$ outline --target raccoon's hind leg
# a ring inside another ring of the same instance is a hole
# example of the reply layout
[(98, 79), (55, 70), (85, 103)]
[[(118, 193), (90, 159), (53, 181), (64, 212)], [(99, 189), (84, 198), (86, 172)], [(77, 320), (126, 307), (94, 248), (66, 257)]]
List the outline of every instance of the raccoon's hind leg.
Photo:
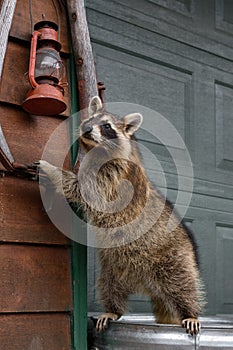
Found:
[(186, 328), (187, 332), (193, 335), (198, 333), (200, 329), (200, 322), (197, 318), (203, 306), (203, 296), (199, 279), (197, 275), (189, 273), (184, 270), (181, 276), (180, 274), (181, 270), (179, 268), (179, 273), (175, 274), (174, 272), (170, 275), (167, 270), (167, 275), (162, 274), (158, 280), (157, 278), (157, 292), (152, 294), (152, 301), (155, 314), (157, 317), (157, 321), (161, 323), (176, 323), (181, 325)]
[(101, 332), (101, 331), (107, 329), (109, 320), (117, 320), (124, 314), (129, 293), (122, 287), (119, 283), (102, 278), (99, 279), (99, 284), (100, 296), (102, 301), (104, 305), (105, 313), (99, 316), (96, 326), (97, 331)]
[[(179, 294), (181, 295), (172, 295), (166, 296), (166, 301), (164, 302), (164, 306), (160, 306), (158, 316), (158, 322), (165, 323), (163, 322), (174, 324), (180, 324), (186, 329), (187, 333), (190, 333), (191, 335), (198, 334), (201, 328), (201, 324), (197, 317), (200, 311), (200, 307), (198, 302), (197, 297), (194, 292), (192, 294), (190, 291), (190, 295), (188, 300), (186, 300), (185, 295)], [(164, 308), (165, 311), (161, 312)]]
[(164, 324), (179, 324), (181, 323), (180, 319), (170, 312), (171, 311), (167, 309), (165, 305), (160, 298), (156, 297), (153, 297), (151, 301), (152, 301), (152, 305), (154, 316), (155, 314), (156, 321), (157, 323)]
[(153, 311), (155, 315), (157, 323), (166, 324), (175, 324), (179, 325), (182, 324), (182, 328), (186, 328), (187, 333), (190, 333), (191, 335), (198, 334), (200, 330), (201, 326), (200, 322), (197, 318), (193, 317), (182, 319), (182, 316), (180, 316), (178, 311), (180, 307), (178, 307), (170, 301), (169, 304), (169, 308), (167, 307), (169, 303), (164, 303), (161, 299), (156, 297), (157, 298), (152, 298), (152, 301)]

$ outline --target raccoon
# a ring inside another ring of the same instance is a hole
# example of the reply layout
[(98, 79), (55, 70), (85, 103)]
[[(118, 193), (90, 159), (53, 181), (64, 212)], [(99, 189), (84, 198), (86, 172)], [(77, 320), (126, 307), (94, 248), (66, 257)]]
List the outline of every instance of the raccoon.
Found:
[[(96, 96), (91, 101), (89, 107), (89, 118), (81, 123), (79, 130), (79, 143), (85, 153), (78, 175), (54, 166), (43, 160), (40, 161), (40, 171), (47, 175), (55, 187), (57, 192), (66, 197), (68, 201), (77, 202), (84, 209), (88, 221), (93, 227), (99, 247), (100, 275), (98, 284), (101, 298), (104, 305), (105, 313), (99, 316), (96, 326), (97, 330), (101, 331), (107, 328), (109, 320), (118, 320), (124, 313), (126, 309), (128, 296), (135, 293), (139, 293), (150, 297), (154, 314), (157, 322), (165, 324), (181, 324), (191, 335), (199, 333), (201, 325), (198, 317), (205, 303), (204, 293), (198, 265), (197, 248), (192, 234), (179, 219), (174, 212), (172, 207), (149, 181), (143, 168), (140, 155), (133, 135), (141, 125), (143, 117), (138, 113), (127, 114), (123, 118), (105, 111), (100, 99)], [(167, 229), (169, 219), (174, 224), (174, 228), (170, 233)]]

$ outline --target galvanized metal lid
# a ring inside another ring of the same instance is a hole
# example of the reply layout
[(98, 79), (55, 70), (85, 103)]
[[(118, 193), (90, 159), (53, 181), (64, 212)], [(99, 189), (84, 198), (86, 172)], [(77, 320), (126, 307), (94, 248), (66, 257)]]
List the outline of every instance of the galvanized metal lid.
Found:
[[(100, 350), (128, 350), (132, 349), (154, 350), (152, 349), (161, 350), (195, 350), (208, 350), (212, 349), (217, 350), (228, 350), (233, 349), (233, 316), (213, 317), (207, 317), (201, 318), (202, 326), (200, 335), (193, 337), (189, 335), (178, 325), (163, 325), (155, 324), (154, 317), (147, 315), (127, 315), (122, 317), (119, 321), (114, 322), (110, 322), (109, 329), (101, 333), (97, 333), (93, 330), (94, 339), (93, 346)], [(96, 319), (96, 315), (92, 315), (94, 323)]]

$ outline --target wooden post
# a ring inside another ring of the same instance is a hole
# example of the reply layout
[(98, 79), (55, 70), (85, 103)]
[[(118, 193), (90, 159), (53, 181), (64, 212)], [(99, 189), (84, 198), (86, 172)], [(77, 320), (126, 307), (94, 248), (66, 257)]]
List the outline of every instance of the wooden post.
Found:
[[(81, 111), (81, 120), (83, 120), (89, 116), (86, 110), (92, 97), (98, 94), (96, 75), (94, 60), (87, 23), (84, 2), (84, 0), (67, 0), (67, 7), (71, 31), (73, 52), (75, 61), (75, 66), (77, 81), (79, 107)], [(73, 247), (73, 274), (74, 296), (74, 310), (73, 325), (74, 329), (73, 340), (73, 345), (74, 349), (87, 349), (87, 250), (86, 246), (78, 244), (74, 242)], [(84, 154), (81, 147), (79, 147), (77, 161), (72, 171), (77, 172)], [(82, 227), (74, 227), (74, 230), (78, 230), (81, 235), (81, 231), (87, 229)], [(74, 89), (72, 99), (74, 99), (75, 89)]]
[(17, 0), (3, 0), (2, 3), (0, 13), (0, 29), (1, 27), (0, 34), (0, 84), (1, 82), (2, 71), (3, 67), (6, 50), (8, 39), (9, 34), (11, 26), (15, 8)]
[[(90, 38), (89, 31), (87, 23), (85, 7), (84, 0), (68, 0), (67, 3), (67, 7), (71, 31), (73, 53), (74, 51), (76, 73), (77, 77), (78, 87), (78, 92), (79, 106), (81, 111), (80, 115), (82, 120), (88, 118), (88, 114), (86, 108), (88, 107), (90, 99), (94, 96), (98, 95), (98, 88), (97, 83), (95, 66), (93, 53)], [(73, 169), (74, 172), (77, 172), (79, 167), (79, 162), (81, 162), (84, 155), (80, 146), (78, 153), (78, 160)]]
[[(98, 95), (98, 92), (94, 59), (91, 45), (89, 33), (86, 17), (86, 13), (84, 4), (84, 0), (68, 0), (67, 3), (72, 38), (72, 42), (75, 59), (76, 67), (76, 71), (78, 83), (79, 99), (79, 105), (81, 110), (87, 107), (91, 98), (96, 95)], [(82, 113), (80, 118), (84, 119), (88, 116), (84, 113)]]

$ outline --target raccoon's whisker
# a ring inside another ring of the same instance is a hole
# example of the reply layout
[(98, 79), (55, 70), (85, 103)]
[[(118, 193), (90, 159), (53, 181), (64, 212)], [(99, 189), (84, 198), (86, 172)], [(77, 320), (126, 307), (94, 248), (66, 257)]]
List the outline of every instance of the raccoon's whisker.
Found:
[(120, 148), (118, 147), (120, 146), (116, 143), (110, 140), (103, 140), (103, 144), (109, 147), (109, 148), (113, 150), (114, 149)]

